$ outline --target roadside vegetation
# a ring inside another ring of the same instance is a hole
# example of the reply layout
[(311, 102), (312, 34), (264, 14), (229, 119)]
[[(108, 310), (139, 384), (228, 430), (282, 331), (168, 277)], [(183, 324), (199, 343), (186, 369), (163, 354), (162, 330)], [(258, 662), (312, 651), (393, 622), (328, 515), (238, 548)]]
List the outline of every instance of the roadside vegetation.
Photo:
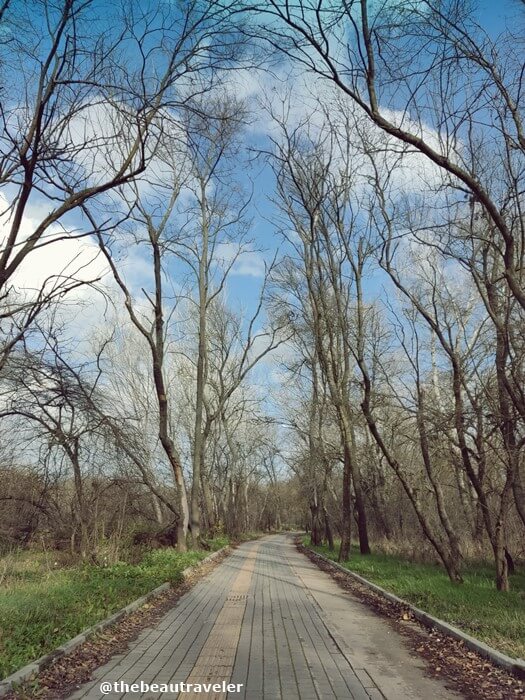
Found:
[[(105, 567), (87, 564), (63, 566), (59, 560), (53, 558), (54, 553), (17, 552), (0, 559), (0, 571), (4, 572), (0, 590), (0, 678), (4, 677), (69, 640), (85, 629), (102, 620), (139, 597), (165, 582), (175, 585), (182, 581), (182, 571), (204, 559), (211, 552), (206, 550), (178, 552), (173, 547), (146, 552), (137, 564), (121, 561)], [(214, 551), (228, 544), (226, 538), (217, 538), (206, 543)]]
[[(465, 564), (463, 585), (452, 583), (441, 566), (430, 563), (416, 563), (391, 554), (374, 553), (366, 556), (361, 555), (357, 547), (353, 547), (349, 559), (341, 563), (344, 567), (379, 585), (427, 612), (459, 628), (512, 657), (525, 658), (525, 574), (521, 571), (511, 576), (512, 589), (504, 596), (500, 595), (493, 585), (493, 569), (487, 564), (473, 561)], [(337, 562), (337, 550), (332, 550), (327, 546), (312, 546), (313, 550)], [(309, 538), (305, 538), (304, 544), (309, 546)]]

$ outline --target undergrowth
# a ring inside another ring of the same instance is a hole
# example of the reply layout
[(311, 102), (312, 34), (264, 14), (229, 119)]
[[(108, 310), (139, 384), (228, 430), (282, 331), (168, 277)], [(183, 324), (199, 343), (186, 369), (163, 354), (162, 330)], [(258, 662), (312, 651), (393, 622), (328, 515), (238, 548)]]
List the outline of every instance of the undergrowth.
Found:
[[(0, 678), (5, 677), (24, 665), (50, 651), (139, 597), (165, 582), (176, 584), (182, 580), (182, 571), (206, 557), (209, 551), (195, 550), (182, 553), (168, 548), (148, 551), (138, 564), (119, 562), (107, 567), (80, 565), (54, 570), (47, 563), (45, 567), (36, 553), (24, 552), (11, 555), (0, 590)], [(220, 549), (227, 543), (223, 537), (206, 542), (210, 550)]]

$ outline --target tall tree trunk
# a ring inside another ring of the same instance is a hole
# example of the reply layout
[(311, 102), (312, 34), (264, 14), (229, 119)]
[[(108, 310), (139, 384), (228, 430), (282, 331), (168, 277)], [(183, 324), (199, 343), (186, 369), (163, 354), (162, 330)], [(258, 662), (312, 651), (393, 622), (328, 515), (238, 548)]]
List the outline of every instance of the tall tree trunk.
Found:
[(181, 551), (186, 551), (186, 540), (189, 516), (186, 492), (181, 461), (170, 434), (169, 428), (170, 422), (167, 392), (163, 371), (164, 353), (164, 320), (163, 311), (161, 255), (158, 234), (150, 228), (150, 239), (152, 244), (155, 282), (155, 340), (150, 343), (153, 362), (153, 376), (157, 395), (159, 410), (159, 439), (172, 469), (176, 488), (176, 495), (178, 516), (176, 525), (177, 531), (177, 548)]
[(342, 523), (341, 540), (338, 558), (339, 563), (349, 560), (351, 549), (351, 532), (352, 514), (351, 483), (352, 479), (351, 474), (352, 470), (351, 465), (351, 456), (347, 445), (344, 445), (343, 479), (342, 510)]
[(330, 551), (334, 551), (334, 542), (333, 533), (328, 512), (325, 506), (323, 506), (323, 511), (325, 531), (325, 537)]
[(448, 539), (452, 558), (456, 561), (456, 565), (458, 572), (458, 581), (462, 580), (459, 574), (459, 569), (461, 564), (462, 556), (459, 540), (457, 533), (450, 519), (446, 505), (441, 485), (435, 475), (431, 457), (425, 419), (425, 404), (424, 391), (420, 384), (418, 379), (418, 398), (417, 421), (420, 443), (420, 448), (426, 472), (434, 494), (439, 519)]
[(196, 406), (194, 428), (193, 470), (191, 501), (191, 535), (194, 545), (198, 543), (200, 536), (200, 503), (201, 469), (206, 450), (205, 435), (202, 430), (204, 405), (204, 395), (207, 379), (207, 317), (208, 297), (209, 233), (206, 192), (206, 183), (201, 177), (200, 186), (201, 228), (201, 239), (202, 247), (200, 252), (198, 278), (199, 307), (198, 349), (197, 364), (196, 391)]
[(159, 499), (152, 492), (151, 497), (152, 503), (156, 519), (159, 526), (162, 526), (164, 520), (161, 505)]
[(317, 498), (317, 494), (315, 492), (310, 503), (311, 526), (310, 539), (311, 545), (316, 546), (322, 545), (322, 538), (320, 524), (320, 506)]
[(523, 526), (525, 526), (525, 488), (524, 488), (519, 464), (518, 463), (515, 475), (514, 474), (513, 492), (516, 508), (519, 516), (522, 522)]
[(89, 554), (89, 533), (88, 524), (86, 521), (86, 507), (84, 495), (84, 486), (79, 457), (79, 437), (73, 438), (73, 445), (69, 444), (63, 435), (59, 433), (59, 438), (62, 442), (64, 448), (72, 464), (74, 479), (75, 496), (74, 517), (78, 526), (75, 530), (80, 536), (74, 539), (77, 551), (79, 552), (83, 561), (87, 561)]
[(357, 516), (357, 522), (360, 552), (363, 555), (367, 555), (371, 553), (368, 535), (368, 527), (366, 513), (366, 508), (360, 481), (360, 474), (356, 476), (354, 473), (353, 483)]
[(441, 560), (451, 581), (460, 583), (461, 577), (457, 567), (457, 563), (453, 558), (448, 548), (440, 538), (439, 534), (435, 533), (426, 514), (423, 509), (415, 491), (411, 487), (403, 472), (401, 466), (397, 460), (391, 453), (381, 436), (370, 406), (371, 383), (365, 364), (361, 365), (364, 383), (364, 396), (362, 404), (363, 413), (371, 433), (386, 460), (398, 478), (413, 508), (424, 534)]
[(366, 509), (361, 482), (361, 474), (359, 466), (355, 458), (356, 451), (355, 446), (355, 433), (352, 421), (345, 415), (343, 419), (344, 433), (344, 439), (349, 441), (348, 447), (350, 458), (350, 464), (351, 476), (355, 498), (358, 534), (360, 550), (361, 555), (367, 555), (371, 553), (369, 542)]

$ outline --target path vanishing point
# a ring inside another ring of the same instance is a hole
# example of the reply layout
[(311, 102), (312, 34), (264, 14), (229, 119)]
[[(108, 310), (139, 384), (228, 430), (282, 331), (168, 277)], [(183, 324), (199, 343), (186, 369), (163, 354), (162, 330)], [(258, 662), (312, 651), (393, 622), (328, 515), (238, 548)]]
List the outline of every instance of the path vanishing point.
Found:
[[(411, 652), (393, 626), (340, 588), (328, 574), (320, 570), (305, 556), (296, 550), (291, 536), (275, 535), (243, 544), (184, 595), (155, 627), (144, 630), (128, 649), (97, 670), (90, 681), (77, 689), (69, 698), (89, 700), (123, 698), (133, 698), (173, 700), (177, 694), (155, 691), (121, 692), (126, 684), (222, 683), (241, 685), (240, 692), (182, 693), (180, 699), (277, 700), (351, 699), (362, 700), (436, 700), (460, 697), (438, 681), (426, 676), (423, 661)], [(101, 683), (119, 683), (120, 690), (101, 693)]]

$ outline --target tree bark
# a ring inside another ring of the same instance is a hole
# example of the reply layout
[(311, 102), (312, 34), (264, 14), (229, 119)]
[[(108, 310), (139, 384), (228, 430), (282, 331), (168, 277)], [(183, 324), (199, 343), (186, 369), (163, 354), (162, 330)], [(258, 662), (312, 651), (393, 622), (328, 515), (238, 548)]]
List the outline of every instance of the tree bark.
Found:
[(352, 513), (352, 498), (351, 500), (352, 474), (351, 455), (347, 445), (344, 445), (343, 479), (342, 510), (342, 523), (341, 540), (338, 558), (339, 563), (349, 560), (351, 549), (351, 535)]
[(199, 300), (198, 311), (199, 315), (196, 393), (196, 402), (194, 430), (193, 468), (192, 481), (191, 504), (191, 535), (194, 545), (198, 543), (200, 536), (200, 503), (201, 467), (206, 451), (205, 437), (203, 432), (204, 393), (206, 384), (207, 364), (207, 337), (208, 277), (208, 260), (209, 232), (206, 202), (206, 184), (201, 177), (200, 182), (201, 228), (201, 245), (198, 276), (198, 288)]

